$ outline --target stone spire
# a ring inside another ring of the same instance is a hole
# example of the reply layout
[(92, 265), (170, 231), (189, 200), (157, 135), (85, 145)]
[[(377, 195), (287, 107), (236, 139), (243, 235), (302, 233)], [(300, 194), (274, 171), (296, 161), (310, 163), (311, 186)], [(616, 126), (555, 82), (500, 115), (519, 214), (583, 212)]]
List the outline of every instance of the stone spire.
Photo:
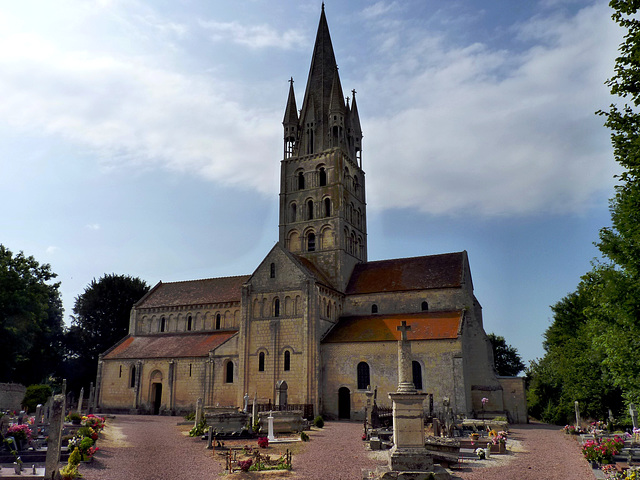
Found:
[(290, 80), (290, 88), (287, 103), (283, 120), (284, 136), (284, 158), (288, 158), (292, 155), (298, 140), (298, 115), (293, 84), (293, 77)]
[[(324, 9), (323, 7), (320, 17), (312, 59), (300, 116), (301, 129), (303, 133), (303, 142), (306, 146), (305, 153), (313, 153), (322, 151), (330, 147), (328, 138), (329, 130), (328, 120), (329, 116), (329, 107), (331, 102), (332, 88), (334, 82), (340, 83), (336, 62)], [(314, 137), (313, 148), (309, 148), (309, 127), (314, 129)], [(311, 119), (315, 120), (315, 125)]]

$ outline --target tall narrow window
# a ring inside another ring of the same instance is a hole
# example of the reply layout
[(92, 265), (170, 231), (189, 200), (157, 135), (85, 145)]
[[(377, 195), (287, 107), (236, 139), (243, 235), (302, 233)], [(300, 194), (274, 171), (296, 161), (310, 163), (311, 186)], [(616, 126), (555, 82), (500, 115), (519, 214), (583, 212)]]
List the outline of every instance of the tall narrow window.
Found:
[(280, 302), (279, 298), (275, 298), (274, 301), (274, 317), (279, 317), (280, 315)]
[(331, 202), (330, 198), (325, 198), (324, 201), (324, 216), (327, 217), (331, 216)]
[(271, 263), (270, 266), (270, 278), (275, 278), (276, 274), (276, 268), (275, 263)]
[(290, 371), (290, 351), (286, 350), (284, 353), (284, 371)]
[(122, 376), (122, 365), (120, 365), (119, 370), (119, 378), (123, 377)]
[(313, 200), (308, 200), (307, 205), (307, 219), (311, 220), (312, 219), (314, 218), (314, 207)]
[(162, 317), (160, 323), (160, 332), (165, 332), (166, 328), (166, 322), (165, 317)]
[(221, 315), (218, 313), (216, 316), (216, 323), (215, 327), (217, 331), (218, 330), (221, 328)]
[(299, 190), (303, 190), (305, 187), (305, 181), (304, 174), (303, 172), (299, 172), (298, 175), (298, 188)]
[(360, 362), (357, 367), (357, 388), (360, 390), (366, 390), (370, 383), (370, 372), (369, 365), (365, 362)]
[(371, 313), (374, 314), (378, 313), (378, 308), (377, 304), (373, 304), (371, 308)]
[(421, 306), (421, 310), (424, 311), (428, 311), (428, 303), (425, 301), (423, 301)]
[(422, 377), (422, 369), (420, 363), (417, 361), (412, 361), (412, 367), (413, 379), (414, 387), (418, 390), (422, 390), (423, 388)]
[(316, 244), (315, 234), (313, 233), (309, 233), (308, 236), (308, 246), (307, 251), (311, 252), (315, 251), (315, 246), (316, 248), (315, 242)]
[(136, 369), (135, 365), (131, 367), (130, 374), (130, 388), (134, 388), (135, 387), (136, 379)]
[(234, 379), (234, 366), (232, 361), (228, 361), (226, 365), (226, 371), (225, 382), (228, 383), (233, 383)]
[(297, 219), (297, 207), (296, 203), (292, 203), (291, 206), (290, 213), (291, 217), (290, 220), (291, 222), (295, 222)]
[(325, 170), (322, 166), (319, 170), (319, 186), (326, 186), (327, 182), (327, 175)]
[(192, 317), (190, 314), (187, 319), (187, 330), (190, 331), (192, 330)]
[(259, 355), (259, 366), (258, 370), (261, 372), (265, 371), (265, 354), (264, 352), (260, 352)]
[(189, 377), (193, 376), (192, 375), (192, 364), (189, 364)]

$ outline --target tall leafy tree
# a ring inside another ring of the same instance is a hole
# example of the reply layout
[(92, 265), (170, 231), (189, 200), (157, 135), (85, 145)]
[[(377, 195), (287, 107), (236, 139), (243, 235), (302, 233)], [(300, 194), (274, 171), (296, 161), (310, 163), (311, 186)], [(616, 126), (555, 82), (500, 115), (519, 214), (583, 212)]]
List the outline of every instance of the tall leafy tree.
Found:
[(0, 246), (0, 381), (10, 381), (28, 384), (44, 381), (53, 374), (62, 354), (60, 341), (62, 337), (63, 313), (59, 290), (59, 283), (52, 282), (56, 275), (48, 264), (40, 264), (31, 256), (27, 256), (21, 252), (15, 255), (4, 246)]
[(70, 388), (78, 390), (81, 386), (88, 387), (90, 382), (95, 380), (98, 356), (125, 336), (128, 332), (130, 314), (133, 304), (142, 298), (149, 290), (148, 284), (140, 279), (125, 275), (106, 274), (98, 280), (94, 279), (76, 299), (73, 310), (72, 325), (66, 335), (67, 359), (67, 375), (70, 380)]
[(525, 369), (525, 366), (515, 347), (507, 344), (504, 337), (495, 335), (494, 333), (491, 333), (487, 336), (492, 346), (495, 368), (498, 375), (507, 376), (516, 376)]
[(622, 388), (627, 401), (640, 401), (640, 114), (638, 110), (640, 103), (640, 20), (638, 16), (640, 0), (611, 0), (610, 5), (614, 10), (612, 17), (619, 26), (626, 30), (624, 40), (619, 49), (620, 54), (616, 59), (613, 76), (607, 83), (612, 94), (625, 102), (624, 106), (610, 105), (609, 112), (599, 112), (606, 117), (605, 126), (611, 130), (611, 137), (615, 159), (622, 168), (614, 197), (610, 203), (612, 225), (601, 230), (598, 246), (608, 263), (597, 265), (589, 275), (598, 277), (599, 281), (593, 283), (592, 295), (597, 295), (599, 302), (590, 309), (588, 314), (593, 320), (595, 345), (604, 355), (604, 361), (616, 385)]

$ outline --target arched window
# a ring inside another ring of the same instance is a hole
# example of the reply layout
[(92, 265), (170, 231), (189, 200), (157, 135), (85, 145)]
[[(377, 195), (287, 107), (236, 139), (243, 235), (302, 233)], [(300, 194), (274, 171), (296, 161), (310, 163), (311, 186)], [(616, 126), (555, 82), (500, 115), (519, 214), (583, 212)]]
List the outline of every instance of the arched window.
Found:
[(216, 316), (216, 322), (215, 329), (218, 330), (221, 328), (221, 315), (218, 313)]
[(192, 329), (192, 317), (190, 314), (187, 318), (187, 331), (191, 331)]
[(290, 351), (286, 350), (284, 353), (284, 371), (290, 371)]
[(274, 300), (273, 309), (274, 317), (279, 317), (280, 315), (280, 302), (279, 298), (275, 298)]
[(135, 387), (136, 379), (136, 368), (134, 364), (131, 368), (130, 373), (130, 388), (134, 388)]
[(234, 381), (234, 366), (232, 361), (228, 361), (226, 365), (226, 370), (225, 383), (233, 383)]
[(299, 190), (303, 190), (305, 187), (305, 181), (304, 174), (303, 172), (299, 172), (298, 175), (298, 188)]
[(308, 234), (307, 251), (311, 252), (315, 251), (316, 243), (315, 235), (314, 233), (310, 233)]
[(412, 361), (412, 365), (413, 381), (414, 387), (418, 390), (422, 390), (423, 388), (422, 377), (422, 369), (420, 363), (417, 361)]
[(261, 372), (265, 371), (265, 354), (264, 352), (260, 352), (259, 355), (259, 366), (258, 370)]
[(276, 274), (276, 268), (275, 263), (271, 263), (270, 266), (270, 278), (275, 278)]
[(357, 367), (357, 388), (360, 390), (366, 390), (370, 384), (370, 372), (369, 365), (365, 362), (360, 362)]
[(326, 186), (327, 182), (327, 175), (324, 167), (321, 167), (319, 170), (319, 186)]
[(162, 318), (161, 316), (160, 327), (160, 332), (165, 332), (166, 328), (166, 321), (164, 315)]
[(314, 207), (313, 200), (308, 200), (307, 203), (307, 219), (310, 220), (314, 218)]
[(428, 311), (428, 303), (429, 302), (423, 301), (421, 305), (421, 310), (424, 311)]
[(326, 314), (327, 318), (331, 318), (331, 304), (330, 301), (327, 305), (327, 307)]
[(377, 304), (372, 304), (371, 311), (372, 314), (377, 314), (378, 312), (378, 308)]
[(324, 201), (324, 216), (327, 217), (331, 216), (331, 202), (330, 198), (325, 198)]

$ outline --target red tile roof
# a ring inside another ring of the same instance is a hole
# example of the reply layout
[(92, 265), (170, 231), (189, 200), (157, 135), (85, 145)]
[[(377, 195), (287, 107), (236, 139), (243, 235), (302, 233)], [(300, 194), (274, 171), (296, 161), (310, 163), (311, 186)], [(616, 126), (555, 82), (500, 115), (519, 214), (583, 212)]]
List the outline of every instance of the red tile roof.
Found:
[(400, 291), (458, 287), (462, 285), (464, 269), (464, 252), (409, 258), (404, 258), (362, 263), (355, 266), (347, 288), (346, 294), (361, 294)]
[(221, 331), (213, 333), (199, 333), (167, 334), (140, 336), (128, 336), (105, 355), (103, 359), (134, 359), (180, 357), (203, 357), (208, 356), (209, 352), (223, 343), (237, 333), (236, 331)]
[(148, 308), (217, 303), (236, 302), (241, 301), (241, 287), (251, 276), (235, 276), (177, 282), (159, 283), (144, 297), (136, 304), (136, 308)]
[(323, 343), (340, 343), (386, 341), (399, 341), (400, 333), (396, 327), (400, 325), (403, 320), (411, 327), (407, 335), (408, 340), (457, 339), (464, 313), (460, 310), (441, 312), (426, 312), (411, 314), (377, 315), (342, 317), (337, 324), (323, 340)]

